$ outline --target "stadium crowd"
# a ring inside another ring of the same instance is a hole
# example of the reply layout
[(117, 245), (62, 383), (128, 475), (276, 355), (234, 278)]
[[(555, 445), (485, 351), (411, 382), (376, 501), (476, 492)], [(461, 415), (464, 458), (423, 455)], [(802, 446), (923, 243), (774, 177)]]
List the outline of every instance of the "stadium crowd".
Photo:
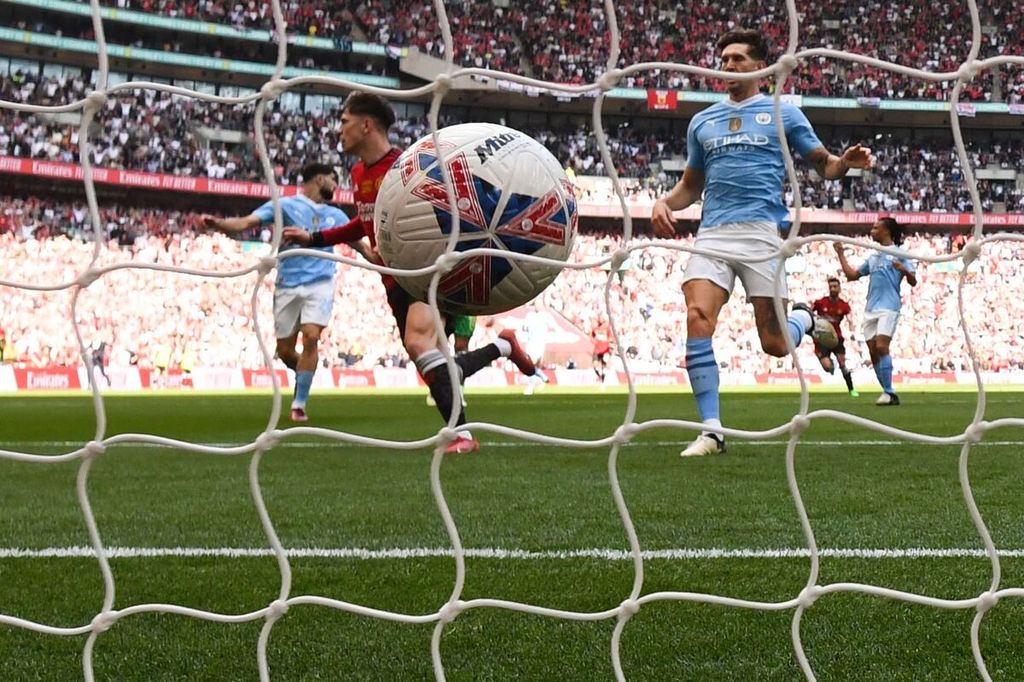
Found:
[[(253, 105), (221, 105), (151, 90), (142, 90), (110, 98), (89, 132), (91, 161), (97, 166), (179, 175), (262, 182), (264, 177), (251, 132), (254, 113)], [(840, 209), (848, 198), (861, 210), (970, 211), (970, 198), (961, 181), (960, 163), (949, 141), (935, 136), (906, 141), (889, 134), (868, 142), (879, 159), (879, 173), (849, 182), (848, 192), (840, 182), (822, 183), (809, 181), (807, 166), (798, 163), (805, 206)], [(341, 169), (340, 187), (348, 187), (348, 167), (353, 161), (341, 148), (336, 111), (303, 112), (278, 105), (268, 110), (265, 125), (268, 152), (278, 183), (297, 184), (303, 159), (316, 158)], [(627, 185), (635, 201), (651, 200), (679, 177), (661, 169), (661, 160), (683, 158), (686, 141), (657, 135), (633, 125), (609, 128), (609, 148), (619, 176), (640, 180)], [(70, 120), (0, 108), (0, 155), (76, 163), (80, 149), (79, 126)], [(577, 175), (601, 176), (607, 174), (594, 137), (585, 126), (566, 126), (557, 130), (531, 129), (523, 130), (543, 143)], [(37, 80), (21, 72), (0, 79), (0, 98), (21, 103), (54, 106), (82, 99), (87, 88), (81, 77), (47, 77)], [(1024, 168), (1024, 140), (973, 143), (968, 139), (973, 167)], [(1008, 210), (1024, 210), (1024, 194), (1010, 182), (992, 182), (984, 210), (991, 210), (994, 202), (1006, 202)], [(406, 119), (396, 125), (393, 138), (397, 146), (406, 147), (429, 131), (423, 119)], [(236, 142), (217, 141), (225, 130), (233, 132)], [(844, 146), (852, 140), (835, 140), (835, 146)]]
[[(604, 71), (609, 55), (608, 27), (603, 5), (577, 0), (554, 3), (526, 0), (505, 8), (488, 3), (446, 2), (457, 64), (528, 74), (544, 80), (567, 83), (593, 82)], [(822, 0), (812, 3), (798, 3), (801, 47), (825, 47), (864, 55), (934, 72), (954, 72), (970, 52), (971, 19), (966, 3), (921, 3), (910, 0), (892, 3), (873, 0), (855, 5), (834, 0)], [(770, 6), (751, 0), (736, 0), (683, 6), (663, 0), (645, 0), (618, 6), (617, 22), (621, 34), (619, 66), (638, 62), (667, 61), (716, 68), (715, 40), (720, 33), (738, 23), (757, 23), (781, 52), (787, 38), (788, 24), (785, 4)], [(388, 0), (346, 0), (320, 4), (302, 0), (284, 0), (281, 4), (290, 32), (419, 48), (432, 55), (443, 56), (444, 46), (431, 2), (399, 3)], [(848, 62), (815, 57), (805, 61), (787, 87), (796, 93), (821, 96), (932, 99), (949, 97), (951, 83), (931, 83)], [(274, 24), (267, 0), (103, 0), (103, 4), (184, 18), (231, 24), (237, 27), (269, 31)], [(983, 27), (980, 57), (1022, 54), (1021, 28), (1024, 23), (1024, 6), (999, 0), (979, 0), (979, 9)], [(966, 87), (961, 99), (985, 102), (995, 90), (996, 79), (1005, 102), (1024, 101), (1024, 70), (1018, 69), (996, 75), (988, 71)], [(679, 72), (654, 72), (629, 75), (623, 86), (711, 90), (719, 87), (717, 82)]]
[[(195, 215), (171, 211), (159, 222), (151, 211), (111, 206), (103, 210), (103, 219), (117, 235), (101, 248), (96, 266), (126, 263), (196, 268), (216, 274), (204, 278), (135, 267), (107, 272), (81, 293), (76, 311), (86, 345), (107, 343), (111, 364), (151, 367), (161, 354), (170, 355), (174, 365), (187, 355), (196, 366), (261, 367), (262, 357), (252, 326), (251, 295), (257, 275), (221, 276), (254, 267), (266, 244), (231, 240), (221, 234), (140, 229), (145, 225), (175, 224), (186, 228), (195, 224)], [(654, 247), (643, 237), (628, 246), (640, 246), (616, 278), (609, 305), (633, 369), (680, 368), (685, 358), (685, 315), (680, 290), (687, 252)], [(989, 244), (965, 280), (966, 322), (983, 369), (1024, 369), (1024, 339), (1017, 323), (1024, 315), (1024, 248), (1017, 242)], [(904, 291), (904, 311), (893, 347), (898, 371), (969, 370), (969, 355), (958, 320), (959, 263), (919, 263), (919, 287)], [(407, 361), (383, 300), (384, 292), (377, 274), (359, 267), (340, 265), (337, 282), (338, 302), (320, 352), (325, 365), (360, 368), (401, 365)], [(19, 362), (37, 366), (79, 364), (80, 357), (69, 317), (71, 290), (37, 291), (5, 286), (2, 326)], [(0, 249), (5, 255), (4, 279), (15, 283), (52, 284), (72, 281), (92, 260), (94, 243), (61, 235), (28, 237), (14, 229), (6, 208), (0, 222)], [(791, 369), (790, 358), (777, 359), (761, 354), (753, 319), (738, 287), (719, 327), (716, 354), (725, 371), (736, 373), (783, 372)], [(606, 309), (604, 294), (607, 265), (583, 270), (565, 270), (539, 300), (588, 335)], [(789, 262), (791, 299), (811, 301), (826, 294), (826, 276), (838, 274), (838, 266), (829, 244), (815, 241)], [(583, 234), (579, 238), (571, 261), (594, 264), (623, 245), (619, 236)], [(913, 254), (937, 257), (953, 253), (963, 244), (963, 236), (915, 234), (904, 245)], [(261, 331), (270, 343), (272, 278), (260, 283), (257, 310)], [(855, 326), (862, 320), (866, 281), (844, 284), (843, 296), (852, 303)], [(853, 368), (868, 366), (867, 352), (858, 332), (848, 344), (848, 361)], [(482, 323), (473, 343), (484, 343), (499, 330)], [(56, 209), (60, 216), (82, 221), (79, 207)], [(816, 367), (809, 344), (801, 346), (804, 367)], [(12, 210), (48, 210), (4, 198), (4, 206), (21, 206)], [(680, 238), (678, 246), (692, 245), (692, 238)], [(338, 252), (355, 258), (346, 246)], [(853, 261), (868, 254), (860, 250)]]

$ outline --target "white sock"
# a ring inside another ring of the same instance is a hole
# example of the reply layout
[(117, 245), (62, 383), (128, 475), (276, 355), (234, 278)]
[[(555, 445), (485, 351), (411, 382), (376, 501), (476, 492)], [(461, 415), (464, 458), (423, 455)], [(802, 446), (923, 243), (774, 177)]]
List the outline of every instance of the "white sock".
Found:
[(712, 434), (720, 438), (724, 437), (720, 430), (722, 426), (720, 419), (713, 418), (711, 419), (707, 419), (703, 421), (705, 428), (702, 432), (702, 435), (708, 435)]
[(512, 348), (510, 343), (506, 340), (501, 338), (497, 338), (493, 343), (498, 349), (501, 357), (509, 357)]

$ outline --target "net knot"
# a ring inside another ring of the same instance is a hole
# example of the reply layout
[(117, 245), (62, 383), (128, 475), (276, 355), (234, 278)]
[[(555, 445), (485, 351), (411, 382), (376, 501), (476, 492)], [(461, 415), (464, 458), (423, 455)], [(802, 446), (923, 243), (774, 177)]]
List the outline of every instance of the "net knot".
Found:
[(790, 433), (795, 436), (798, 436), (808, 429), (811, 424), (811, 419), (803, 415), (795, 415), (790, 423)]
[(264, 256), (261, 257), (257, 266), (257, 271), (261, 276), (265, 276), (271, 272), (277, 265), (277, 259), (273, 256)]
[(282, 599), (277, 599), (269, 604), (267, 612), (267, 620), (276, 620), (283, 616), (289, 609), (288, 603)]
[(812, 607), (816, 601), (822, 594), (821, 589), (817, 586), (807, 586), (799, 593), (798, 600), (800, 604), (804, 609), (808, 609)]
[(980, 613), (984, 613), (998, 605), (999, 599), (998, 595), (990, 591), (986, 591), (979, 595), (978, 599), (977, 610)]
[(270, 101), (276, 99), (283, 93), (286, 88), (286, 82), (281, 79), (273, 79), (268, 81), (261, 87), (260, 92), (261, 96), (264, 101)]
[(962, 64), (957, 71), (958, 79), (964, 82), (967, 82), (971, 80), (977, 75), (979, 69), (974, 61), (969, 61)]
[(980, 256), (981, 250), (981, 246), (976, 242), (970, 242), (961, 249), (960, 254), (964, 262), (965, 266), (968, 266), (976, 260)]
[(257, 451), (266, 452), (275, 447), (280, 440), (281, 433), (275, 430), (262, 433), (256, 438), (255, 445)]
[(617, 272), (621, 270), (623, 266), (630, 256), (630, 252), (625, 249), (618, 249), (612, 256), (610, 265), (612, 272)]
[(798, 67), (799, 63), (798, 59), (794, 55), (786, 54), (778, 58), (777, 65), (782, 73), (789, 73), (793, 71)]
[(455, 267), (456, 267), (460, 260), (458, 256), (452, 253), (447, 253), (438, 257), (435, 263), (438, 273), (443, 275), (447, 273)]
[(618, 86), (619, 82), (622, 77), (622, 69), (610, 69), (601, 75), (596, 83), (602, 91), (606, 92)]
[(969, 426), (965, 431), (964, 435), (966, 443), (975, 444), (982, 440), (988, 426), (987, 422), (983, 421)]
[(107, 99), (106, 93), (102, 91), (94, 91), (89, 92), (85, 99), (84, 112), (92, 114), (102, 109), (106, 103)]
[(448, 427), (444, 427), (438, 432), (439, 446), (443, 447), (458, 437), (458, 432), (454, 429)]
[(77, 280), (77, 284), (82, 288), (86, 288), (98, 279), (101, 273), (97, 270), (92, 268), (88, 268), (80, 274)]
[(626, 600), (622, 601), (619, 608), (622, 616), (631, 617), (635, 615), (640, 609), (640, 603), (636, 600), (628, 597)]
[(447, 94), (451, 89), (452, 85), (452, 79), (450, 75), (445, 73), (436, 75), (435, 80), (435, 91), (440, 94), (443, 95)]
[(465, 602), (461, 600), (457, 600), (447, 603), (439, 610), (439, 617), (442, 623), (450, 623), (465, 610)]
[(93, 459), (105, 453), (105, 445), (98, 441), (92, 440), (85, 444), (84, 449), (84, 454), (86, 458)]
[(631, 424), (622, 424), (616, 430), (614, 436), (614, 442), (621, 445), (629, 443), (636, 432), (636, 427)]
[(115, 609), (111, 611), (103, 612), (96, 615), (91, 622), (91, 628), (94, 633), (99, 634), (105, 633), (115, 624), (118, 619), (118, 613)]
[(788, 238), (783, 241), (780, 247), (780, 255), (785, 259), (791, 258), (799, 251), (801, 244), (800, 240), (793, 238)]

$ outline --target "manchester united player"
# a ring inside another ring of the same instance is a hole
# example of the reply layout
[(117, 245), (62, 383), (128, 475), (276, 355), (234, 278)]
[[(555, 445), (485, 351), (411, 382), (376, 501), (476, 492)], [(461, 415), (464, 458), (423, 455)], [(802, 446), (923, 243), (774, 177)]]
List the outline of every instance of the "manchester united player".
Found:
[(812, 306), (813, 312), (821, 319), (828, 320), (834, 327), (838, 340), (836, 347), (830, 350), (823, 347), (815, 342), (814, 349), (823, 369), (830, 374), (834, 374), (835, 368), (830, 355), (834, 355), (851, 397), (859, 397), (859, 393), (854, 389), (851, 373), (845, 365), (845, 348), (841, 322), (852, 313), (849, 304), (839, 296), (840, 292), (840, 282), (835, 276), (827, 279), (829, 295), (815, 301)]
[[(341, 119), (341, 137), (344, 151), (360, 158), (351, 173), (358, 215), (348, 225), (311, 234), (303, 229), (288, 229), (283, 232), (285, 238), (305, 246), (319, 247), (360, 240), (366, 236), (376, 254), (376, 241), (373, 223), (375, 202), (382, 179), (401, 153), (389, 140), (388, 130), (395, 122), (395, 114), (386, 100), (372, 93), (354, 92), (346, 99)], [(465, 425), (466, 421), (461, 405), (455, 405), (447, 364), (441, 351), (430, 306), (414, 299), (389, 275), (382, 275), (388, 302), (392, 310), (402, 342), (428, 387), (442, 417), (447, 421), (454, 409), (458, 410), (457, 426)], [(468, 377), (501, 357), (508, 357), (527, 377), (535, 373), (535, 366), (520, 346), (512, 330), (504, 330), (493, 344), (456, 356), (455, 361), (464, 377)], [(464, 453), (479, 450), (479, 444), (468, 431), (462, 431), (447, 447), (447, 453)]]
[(608, 355), (611, 349), (610, 345), (612, 337), (611, 328), (603, 318), (599, 317), (596, 325), (591, 334), (594, 343), (593, 354), (593, 369), (598, 378), (600, 386), (604, 389)]

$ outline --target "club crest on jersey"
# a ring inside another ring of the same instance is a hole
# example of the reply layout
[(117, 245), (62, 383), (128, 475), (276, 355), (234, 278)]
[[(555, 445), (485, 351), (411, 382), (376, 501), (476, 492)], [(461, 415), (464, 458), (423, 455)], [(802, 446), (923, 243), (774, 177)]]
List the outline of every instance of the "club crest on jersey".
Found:
[(738, 117), (734, 117), (729, 120), (728, 128), (730, 132), (736, 132), (740, 130), (742, 126), (742, 119)]
[(756, 123), (763, 125), (768, 125), (772, 122), (772, 118), (770, 114), (765, 112), (762, 112), (755, 115), (755, 119)]

